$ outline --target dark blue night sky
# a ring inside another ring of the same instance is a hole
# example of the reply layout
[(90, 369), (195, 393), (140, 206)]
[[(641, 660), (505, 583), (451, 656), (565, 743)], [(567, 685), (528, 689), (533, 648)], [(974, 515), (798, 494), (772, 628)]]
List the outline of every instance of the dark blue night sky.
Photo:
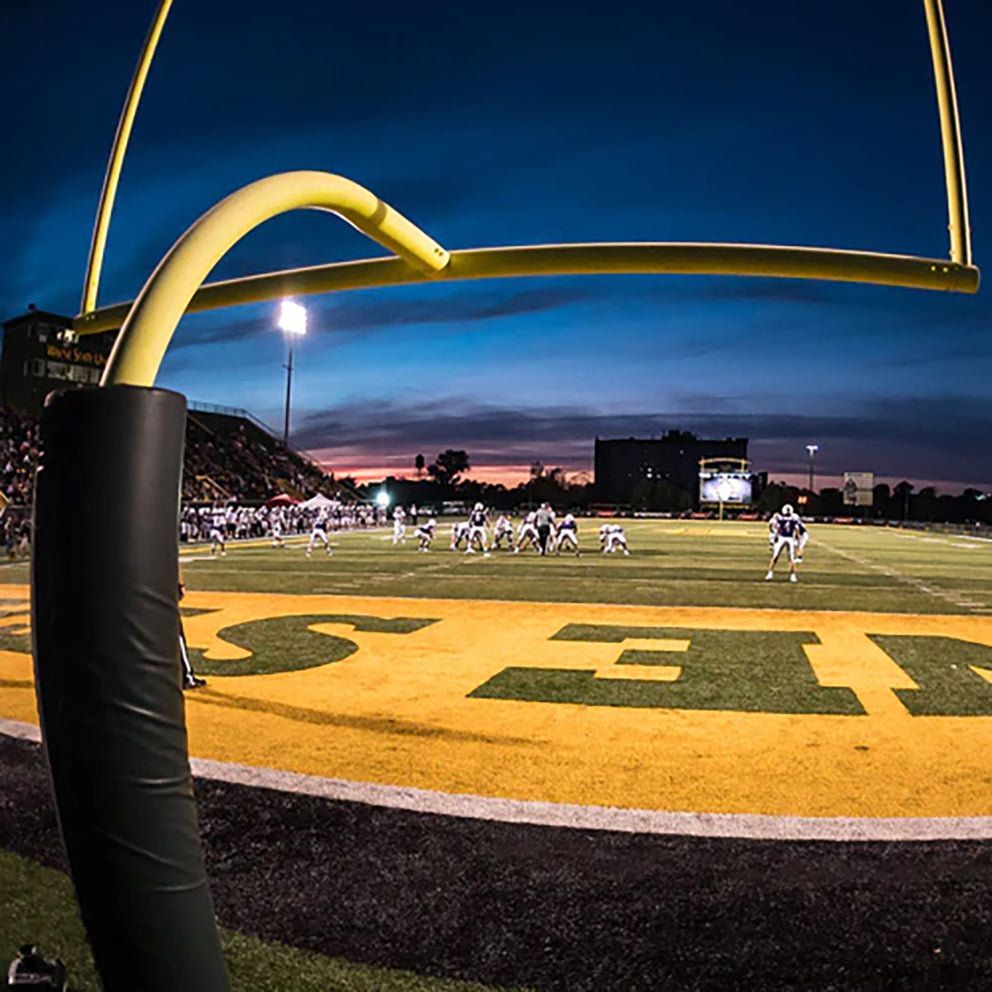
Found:
[[(448, 248), (574, 241), (715, 240), (857, 248), (941, 257), (948, 255), (946, 199), (930, 58), (922, 0), (624, 2), (587, 8), (555, 1), (491, 5), (337, 4), (319, 0), (175, 0), (137, 120), (111, 230), (99, 303), (133, 298), (170, 244), (203, 212), (234, 189), (271, 173), (306, 168), (339, 173), (373, 190)], [(819, 443), (818, 480), (829, 485), (845, 470), (873, 470), (884, 480), (991, 489), (992, 307), (987, 288), (973, 297), (801, 281), (659, 276), (492, 281), (345, 293), (307, 299), (312, 331), (297, 350), (293, 438), (336, 470), (410, 472), (416, 454), (464, 447), (479, 469), (544, 464), (591, 470), (593, 437), (649, 436), (677, 427), (706, 436), (747, 435), (756, 467), (779, 479), (803, 476), (806, 442)], [(120, 108), (155, 2), (36, 2), (3, 4), (5, 153), (0, 164), (0, 317), (21, 313), (29, 301), (56, 312), (76, 313), (97, 197)], [(247, 408), (272, 424), (281, 424), (285, 350), (269, 303), (184, 318), (158, 380), (193, 399)], [(976, 263), (992, 265), (985, 221), (992, 215), (991, 3), (945, 0), (963, 127)], [(294, 212), (253, 231), (220, 265), (212, 278), (381, 254), (379, 247), (326, 213)]]

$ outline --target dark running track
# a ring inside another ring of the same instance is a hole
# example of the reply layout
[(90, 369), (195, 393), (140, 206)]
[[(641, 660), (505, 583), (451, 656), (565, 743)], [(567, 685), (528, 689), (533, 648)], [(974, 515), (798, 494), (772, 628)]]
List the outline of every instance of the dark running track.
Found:
[[(419, 973), (544, 990), (646, 992), (688, 989), (802, 989), (873, 990), (992, 989), (992, 845), (975, 842), (903, 843), (833, 843), (723, 840), (637, 835), (502, 824), (407, 812), (201, 780), (197, 790), (207, 861), (219, 920), (229, 928), (363, 963), (410, 969)], [(39, 746), (0, 735), (0, 846), (53, 867), (65, 868)]]

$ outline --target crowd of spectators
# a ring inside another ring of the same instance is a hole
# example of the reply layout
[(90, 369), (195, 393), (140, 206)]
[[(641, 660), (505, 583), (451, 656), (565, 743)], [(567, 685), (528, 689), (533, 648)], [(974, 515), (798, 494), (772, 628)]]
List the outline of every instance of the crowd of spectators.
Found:
[(38, 457), (38, 418), (24, 415), (5, 410), (0, 418), (0, 465), (2, 469), (0, 489), (8, 502), (17, 505), (32, 505), (34, 480)]
[(270, 537), (275, 532), (287, 537), (309, 533), (318, 518), (327, 531), (340, 531), (380, 527), (386, 525), (386, 509), (369, 504), (333, 500), (327, 505), (320, 507), (305, 507), (297, 505), (275, 506), (241, 506), (231, 502), (226, 505), (185, 505), (180, 515), (180, 540), (186, 542), (207, 542), (212, 530), (217, 528), (226, 540), (238, 540)]
[[(264, 501), (282, 492), (300, 499), (329, 488), (329, 480), (322, 470), (251, 422), (228, 416), (190, 412), (187, 422), (182, 491), (183, 504), (202, 502), (225, 506), (225, 515), (236, 503)], [(0, 520), (9, 557), (25, 553), (30, 533), (30, 518), (40, 446), (38, 416), (0, 408), (0, 504), (7, 505)], [(239, 508), (232, 522), (232, 536), (258, 536), (269, 533), (269, 514), (263, 509)], [(284, 532), (288, 534), (308, 531), (312, 519), (306, 512), (285, 508)], [(200, 533), (200, 510), (183, 509), (188, 532)], [(339, 511), (352, 521), (348, 526), (363, 526), (366, 516), (339, 503)], [(215, 511), (205, 511), (204, 520)]]
[(266, 499), (276, 492), (284, 491), (300, 497), (326, 486), (327, 480), (321, 469), (252, 424), (230, 418), (191, 412), (188, 417), (183, 480), (183, 499), (190, 501), (232, 498), (240, 501)]
[(12, 558), (27, 553), (30, 536), (30, 510), (33, 500), (34, 481), (38, 458), (38, 418), (22, 415), (12, 411), (4, 411), (0, 417), (0, 495), (0, 505), (7, 507), (2, 517), (3, 537), (8, 557)]

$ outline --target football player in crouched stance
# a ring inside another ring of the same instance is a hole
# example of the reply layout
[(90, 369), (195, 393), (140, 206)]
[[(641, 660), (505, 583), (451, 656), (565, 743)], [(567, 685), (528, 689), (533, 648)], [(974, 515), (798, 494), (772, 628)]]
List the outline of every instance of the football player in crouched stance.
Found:
[(474, 553), (476, 543), (485, 556), (489, 556), (486, 531), (487, 515), (482, 503), (477, 501), (469, 517), (469, 528), (467, 542), (466, 554)]
[(513, 527), (509, 518), (504, 514), (500, 514), (495, 525), (493, 537), (493, 546), (494, 550), (500, 548), (505, 539), (507, 550), (512, 550), (514, 545), (513, 534)]
[(624, 530), (619, 524), (611, 523), (604, 523), (601, 527), (599, 533), (599, 542), (604, 554), (622, 550), (624, 555), (629, 555), (629, 551)]
[(771, 581), (774, 576), (774, 567), (783, 550), (787, 550), (789, 559), (789, 580), (797, 583), (796, 567), (800, 535), (806, 529), (790, 504), (785, 504), (779, 512), (773, 515), (770, 522), (770, 528), (775, 537), (765, 581)]
[(532, 511), (527, 514), (518, 527), (516, 543), (513, 549), (513, 553), (517, 553), (529, 544), (536, 550), (539, 550), (539, 537), (535, 521), (536, 513)]
[(470, 529), (470, 525), (468, 521), (460, 521), (453, 524), (451, 534), (450, 551), (459, 550), (462, 542), (467, 541)]
[(423, 552), (428, 552), (435, 536), (436, 530), (436, 521), (432, 518), (425, 523), (418, 526), (415, 531), (415, 536), (418, 540), (418, 551)]
[(569, 512), (557, 526), (557, 531), (554, 540), (555, 556), (560, 555), (563, 546), (567, 546), (573, 550), (577, 558), (580, 554), (577, 532), (577, 525), (573, 515)]

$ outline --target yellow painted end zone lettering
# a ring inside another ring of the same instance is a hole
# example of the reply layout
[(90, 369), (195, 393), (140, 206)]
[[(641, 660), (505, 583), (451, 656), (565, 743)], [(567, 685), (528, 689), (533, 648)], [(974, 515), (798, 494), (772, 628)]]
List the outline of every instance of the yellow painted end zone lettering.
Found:
[[(267, 675), (211, 676), (206, 688), (186, 694), (191, 752), (194, 756), (352, 780), (499, 797), (663, 810), (821, 816), (986, 816), (992, 814), (992, 715), (914, 716), (917, 682), (879, 645), (955, 637), (979, 652), (992, 645), (992, 618), (824, 612), (507, 603), (199, 592), (189, 594), (183, 604), (208, 611), (184, 620), (188, 642), (214, 661), (243, 658), (247, 652), (219, 638), (219, 631), (266, 618), (316, 615), (428, 618), (438, 621), (405, 633), (358, 629), (350, 623), (319, 623), (310, 629), (354, 641), (358, 650), (330, 664)], [(551, 640), (568, 624), (709, 631), (813, 632), (799, 641), (818, 686), (844, 688), (853, 715), (736, 711), (522, 701), (469, 695), (508, 668), (583, 671), (600, 683), (646, 682), (662, 695), (678, 685), (692, 638), (603, 641)], [(29, 657), (3, 650), (0, 654), (0, 716), (36, 722)], [(989, 686), (982, 658), (968, 662), (977, 686)], [(626, 650), (635, 663), (616, 664)], [(652, 651), (665, 652), (656, 665), (650, 663)]]

